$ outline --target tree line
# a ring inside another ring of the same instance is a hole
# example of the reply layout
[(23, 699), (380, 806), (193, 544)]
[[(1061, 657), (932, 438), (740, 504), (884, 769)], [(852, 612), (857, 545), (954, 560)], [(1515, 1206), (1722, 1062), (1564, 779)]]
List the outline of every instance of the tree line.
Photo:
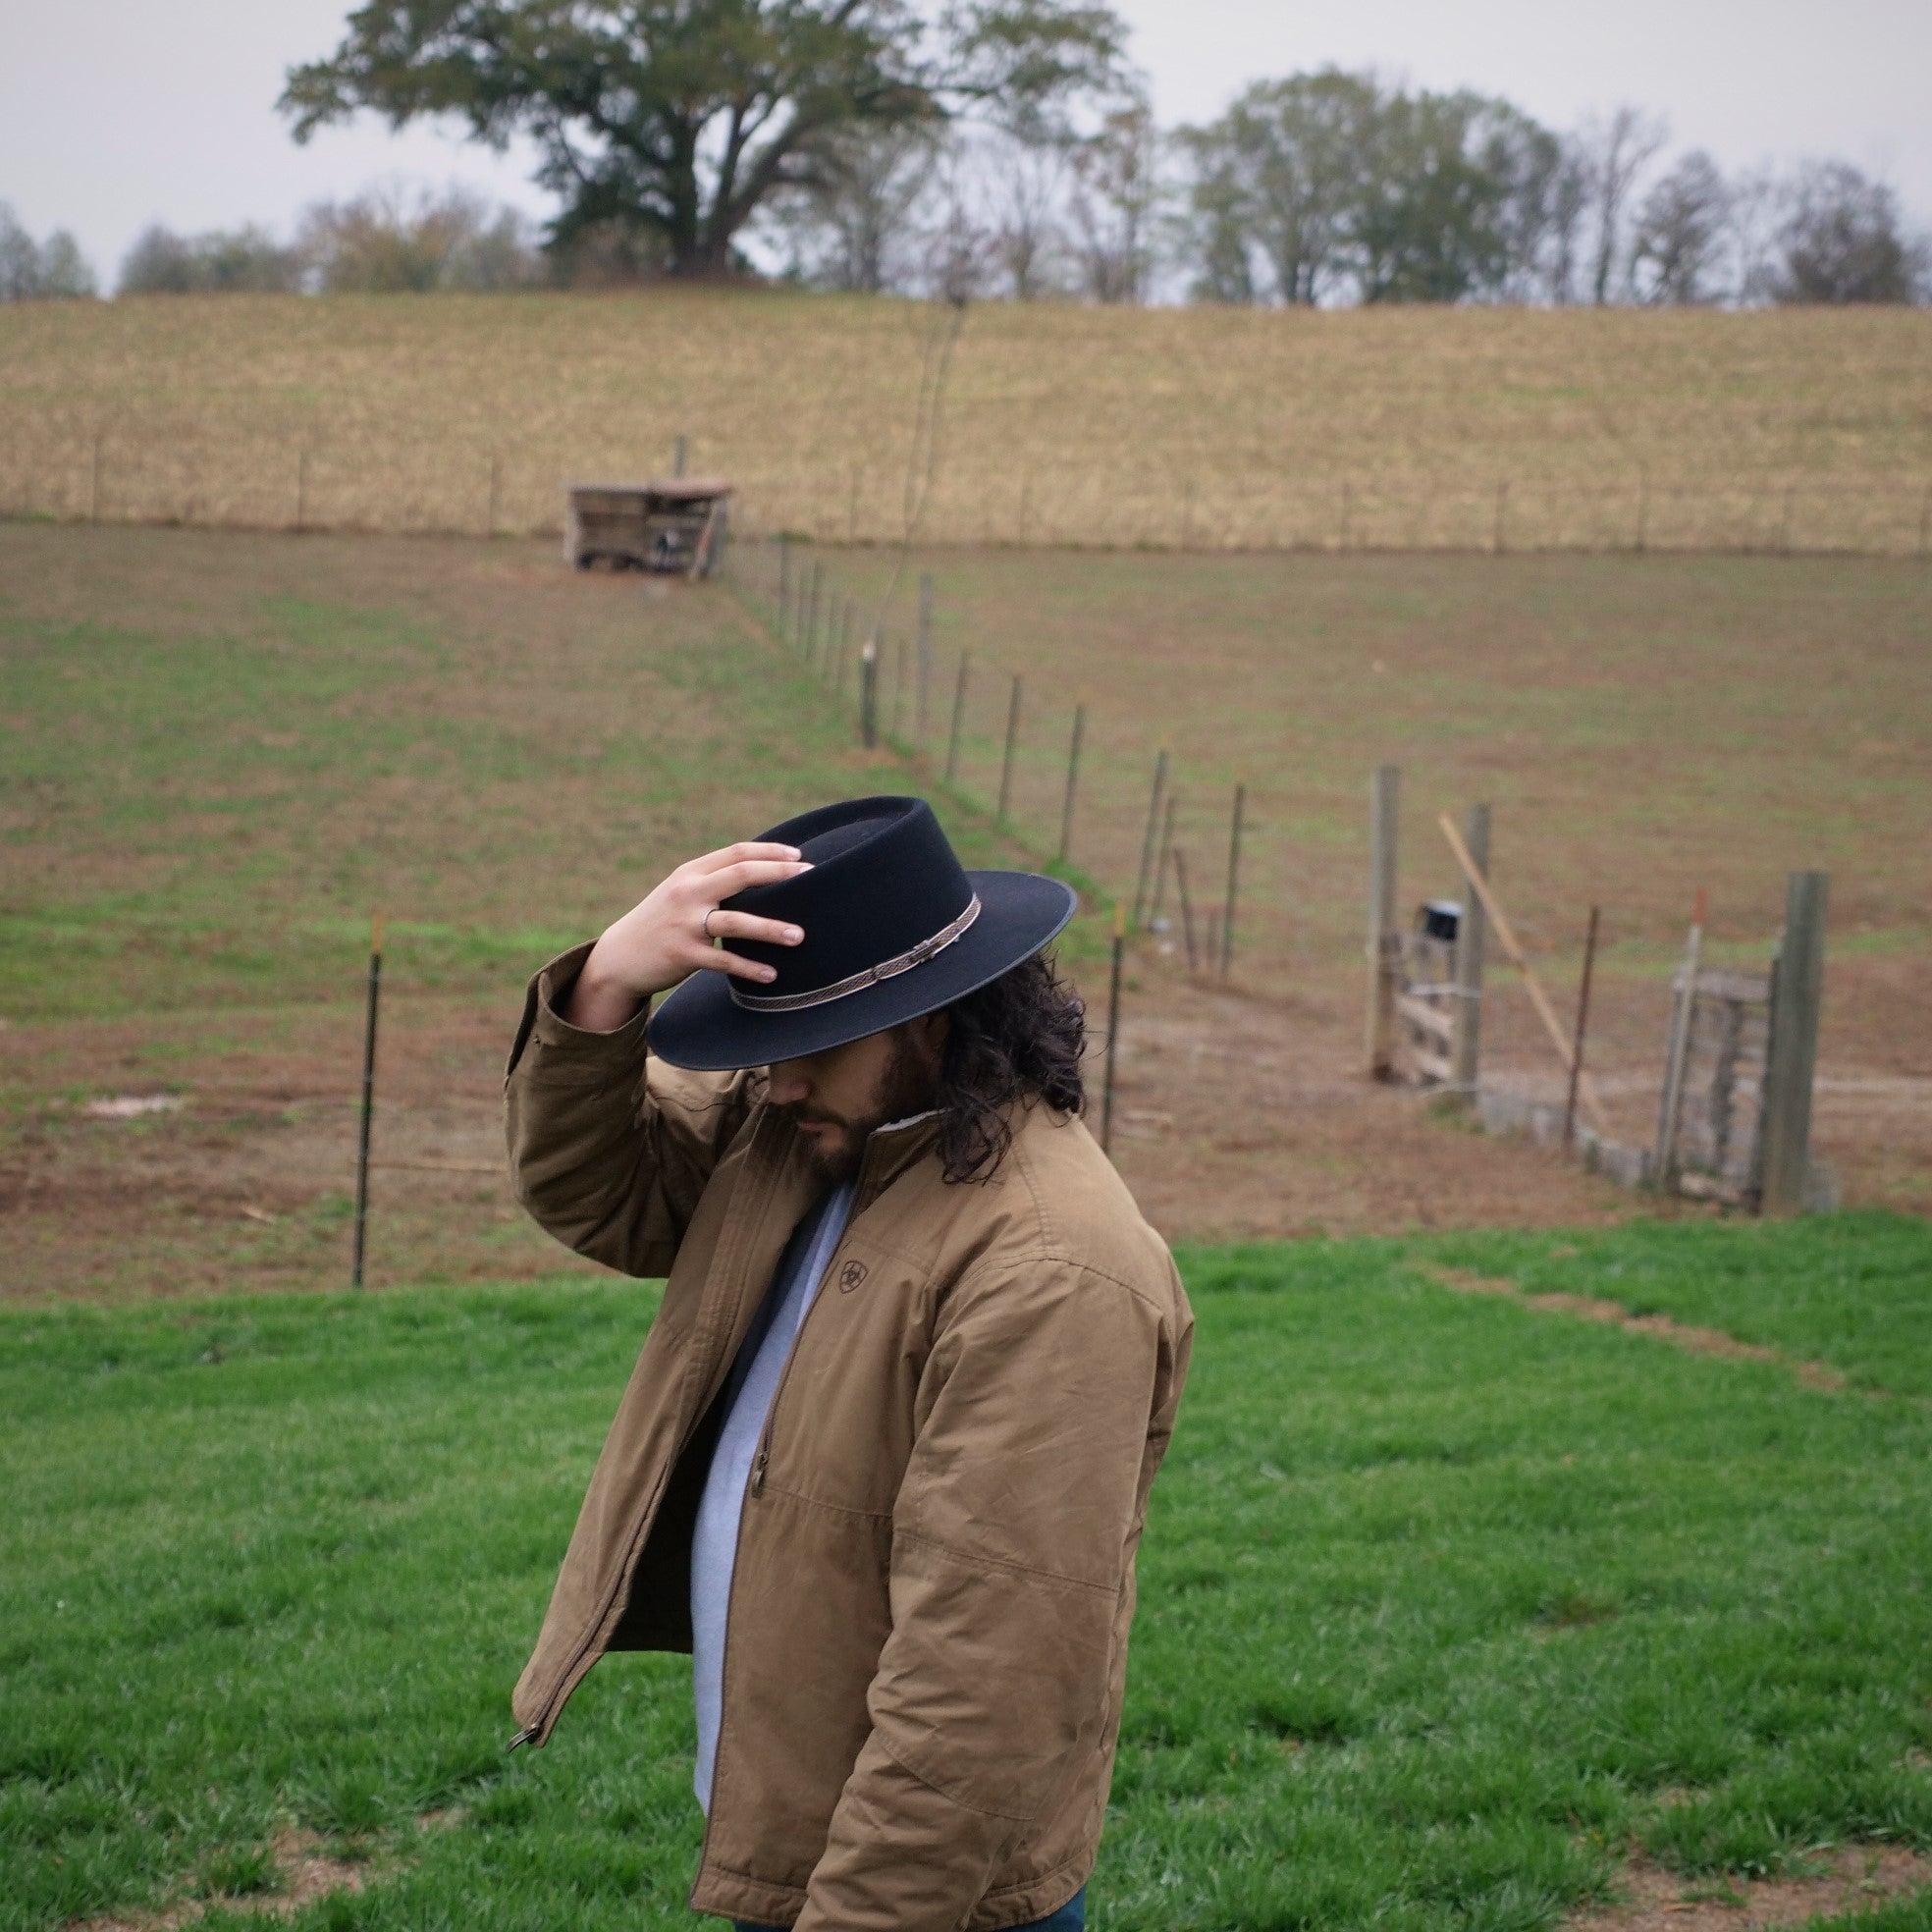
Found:
[[(545, 229), (472, 195), (385, 189), (308, 210), (287, 243), (254, 227), (188, 238), (152, 227), (121, 264), (120, 291), (491, 289), (703, 278), (782, 280), (809, 287), (952, 296), (1316, 305), (1403, 301), (1589, 303), (1911, 302), (1932, 299), (1932, 245), (1909, 226), (1893, 189), (1839, 159), (1729, 175), (1701, 148), (1671, 154), (1662, 122), (1633, 106), (1560, 132), (1494, 95), (1416, 89), (1335, 67), (1251, 84), (1211, 123), (1161, 130), (1112, 9), (1081, 0), (364, 0), (333, 54), (291, 70), (279, 104), (298, 141), (352, 115), (463, 121), (485, 145), (526, 140), (557, 211)], [(90, 294), (93, 277), (67, 236), (39, 243), (0, 221), (0, 295)]]

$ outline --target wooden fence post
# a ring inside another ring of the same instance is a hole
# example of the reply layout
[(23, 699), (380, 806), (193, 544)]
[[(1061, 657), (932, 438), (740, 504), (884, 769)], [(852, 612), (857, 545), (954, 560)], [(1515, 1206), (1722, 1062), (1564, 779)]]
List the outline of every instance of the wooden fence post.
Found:
[(970, 653), (962, 649), (956, 677), (943, 780), (949, 785), (955, 782), (970, 662)]
[(1012, 676), (1000, 776), (995, 823), (1003, 827), (1007, 822), (1022, 697), (1022, 678), (1016, 673)]
[(303, 533), (306, 517), (306, 505), (308, 455), (306, 448), (302, 447), (298, 452), (296, 502), (294, 528), (296, 534)]
[(673, 466), (672, 473), (674, 477), (681, 478), (686, 474), (687, 441), (686, 435), (680, 434), (674, 438), (673, 453)]
[(780, 637), (788, 637), (791, 594), (789, 538), (781, 533), (778, 539), (777, 610), (777, 626)]
[(895, 662), (891, 714), (891, 726), (894, 737), (903, 741), (907, 675), (908, 646), (904, 635), (900, 634), (895, 643)]
[(1064, 793), (1057, 862), (1064, 866), (1069, 861), (1071, 836), (1076, 804), (1078, 778), (1084, 732), (1085, 704), (1077, 704), (1074, 714)]
[[(1455, 991), (1450, 1055), (1452, 1091), (1472, 1102), (1478, 1088), (1484, 948), (1486, 936), (1485, 912), (1479, 896), (1472, 889), (1462, 892), (1454, 957)], [(1465, 822), (1465, 843), (1474, 862), (1486, 879), (1490, 864), (1491, 810), (1487, 802), (1470, 806)]]
[(97, 523), (99, 519), (100, 482), (103, 435), (97, 430), (92, 439), (89, 477), (88, 519), (89, 523)]
[(486, 520), (486, 537), (493, 539), (497, 533), (499, 514), (501, 472), (501, 456), (494, 452), (491, 456), (488, 507)]
[(1808, 1142), (1823, 979), (1828, 875), (1820, 870), (1790, 874), (1785, 928), (1774, 972), (1763, 1105), (1760, 1212), (1779, 1215), (1798, 1212), (1803, 1204), (1808, 1163)]
[(1370, 788), (1370, 852), (1367, 957), (1368, 981), (1366, 1050), (1370, 1078), (1385, 1080), (1392, 1077), (1397, 946), (1396, 887), (1401, 767), (1386, 763), (1374, 769)]
[(1168, 748), (1164, 743), (1158, 750), (1151, 792), (1132, 919), (1132, 927), (1138, 932), (1144, 923), (1154, 852), (1167, 778), (1169, 756)]

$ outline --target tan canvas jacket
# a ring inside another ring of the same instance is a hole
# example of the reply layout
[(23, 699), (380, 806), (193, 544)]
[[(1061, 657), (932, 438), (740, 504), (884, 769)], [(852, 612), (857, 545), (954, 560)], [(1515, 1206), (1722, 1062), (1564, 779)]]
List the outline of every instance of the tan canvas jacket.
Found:
[[(1018, 1120), (1012, 1150), (990, 1185), (942, 1182), (930, 1118), (873, 1135), (849, 1222), (797, 1338), (755, 1457), (738, 1536), (711, 1812), (690, 1902), (697, 1909), (815, 1932), (994, 1932), (1056, 1911), (1088, 1879), (1100, 1834), (1122, 1699), (1137, 1541), (1185, 1376), (1193, 1320), (1173, 1262), (1083, 1125), (1039, 1106)], [(578, 947), (533, 981), (508, 1073), (508, 1139), (517, 1194), (545, 1228), (578, 1252), (632, 1274), (670, 1277), (583, 1504), (514, 1711), (531, 1742), (546, 1741), (569, 1692), (605, 1650), (688, 1647), (690, 1539), (723, 1383), (792, 1229), (815, 1198), (801, 1146), (782, 1113), (764, 1104), (762, 1075), (692, 1075), (647, 1059), (642, 1017), (605, 1037), (572, 1030), (553, 1010), (588, 951)]]

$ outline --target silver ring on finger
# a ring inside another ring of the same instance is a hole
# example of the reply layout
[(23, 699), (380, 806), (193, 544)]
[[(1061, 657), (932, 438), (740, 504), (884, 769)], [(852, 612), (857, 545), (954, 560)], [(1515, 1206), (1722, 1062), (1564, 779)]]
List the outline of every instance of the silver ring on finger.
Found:
[(709, 929), (709, 921), (713, 914), (719, 908), (708, 908), (705, 913), (701, 924), (701, 928), (707, 941), (711, 941), (714, 938)]

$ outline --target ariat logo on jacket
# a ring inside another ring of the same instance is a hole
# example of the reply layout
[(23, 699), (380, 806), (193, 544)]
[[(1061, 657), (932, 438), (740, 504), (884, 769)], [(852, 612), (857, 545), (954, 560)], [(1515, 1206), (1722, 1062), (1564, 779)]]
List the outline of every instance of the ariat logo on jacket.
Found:
[(859, 1287), (867, 1277), (868, 1269), (863, 1261), (851, 1260), (844, 1263), (839, 1276), (839, 1285), (841, 1292), (849, 1293)]

